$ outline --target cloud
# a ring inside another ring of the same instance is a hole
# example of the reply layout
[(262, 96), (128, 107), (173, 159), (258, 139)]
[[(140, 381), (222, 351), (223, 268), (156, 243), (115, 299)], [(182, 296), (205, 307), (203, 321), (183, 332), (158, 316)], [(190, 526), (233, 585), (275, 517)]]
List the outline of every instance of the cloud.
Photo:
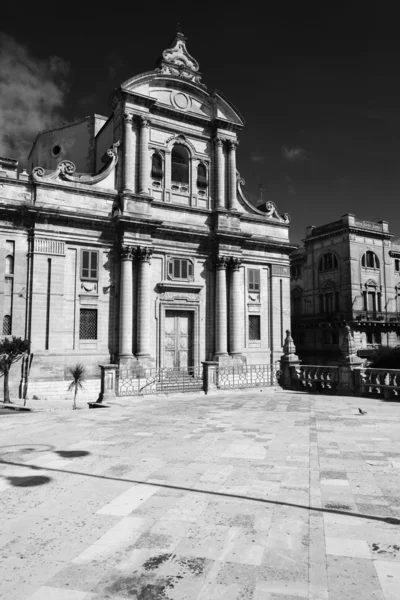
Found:
[(21, 44), (12, 37), (0, 32), (0, 155), (4, 157), (17, 158), (25, 164), (33, 141), (40, 130), (51, 128), (63, 121), (62, 112), (68, 87), (67, 83), (69, 70), (68, 64), (61, 58), (54, 56), (44, 59), (39, 59), (33, 56), (27, 47)]
[(262, 154), (254, 152), (252, 152), (250, 157), (252, 162), (261, 163), (259, 162), (264, 162), (265, 158)]
[(282, 149), (282, 157), (286, 160), (294, 162), (295, 161), (303, 161), (308, 159), (307, 151), (302, 148), (297, 147), (289, 148), (285, 146)]

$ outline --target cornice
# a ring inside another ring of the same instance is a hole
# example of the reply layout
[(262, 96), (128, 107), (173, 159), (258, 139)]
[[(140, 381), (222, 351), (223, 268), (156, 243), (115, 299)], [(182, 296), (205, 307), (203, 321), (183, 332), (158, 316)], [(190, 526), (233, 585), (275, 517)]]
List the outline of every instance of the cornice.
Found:
[(157, 283), (158, 288), (162, 291), (175, 290), (183, 290), (196, 291), (198, 292), (205, 287), (203, 284), (196, 283), (191, 281), (191, 282), (165, 280)]
[(6, 176), (1, 176), (0, 174), (0, 182), (2, 185), (5, 184), (21, 186), (25, 186), (26, 187), (31, 188), (31, 182), (26, 180), (19, 179)]
[(360, 235), (364, 237), (370, 237), (376, 239), (391, 239), (395, 235), (388, 232), (381, 232), (367, 229), (363, 229), (359, 227), (351, 226), (346, 226), (346, 227), (333, 231), (322, 233), (316, 236), (311, 236), (302, 240), (305, 245), (309, 245), (317, 241), (331, 238), (336, 237), (345, 233), (350, 234), (356, 234)]
[(61, 189), (65, 191), (69, 191), (72, 193), (76, 192), (83, 191), (88, 195), (95, 197), (103, 197), (109, 196), (111, 200), (118, 196), (119, 191), (114, 189), (108, 188), (94, 188), (90, 185), (79, 183), (75, 183), (64, 181), (36, 181), (32, 183), (36, 189)]

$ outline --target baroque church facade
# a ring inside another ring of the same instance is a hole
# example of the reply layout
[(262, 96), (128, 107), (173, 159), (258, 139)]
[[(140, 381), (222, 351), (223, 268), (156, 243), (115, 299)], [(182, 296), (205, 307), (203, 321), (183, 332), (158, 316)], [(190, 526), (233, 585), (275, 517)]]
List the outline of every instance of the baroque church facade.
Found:
[(230, 364), (274, 364), (280, 357), (290, 318), (290, 268), (289, 215), (280, 215), (272, 201), (256, 208), (246, 200), (236, 162), (237, 139), (245, 123), (237, 108), (219, 92), (210, 92), (203, 83), (197, 61), (187, 52), (185, 36), (178, 31), (169, 48), (164, 51), (155, 69), (127, 80), (113, 93), (109, 118), (97, 115), (38, 134), (30, 154), (28, 170), (19, 172), (15, 159), (0, 159), (1, 262), (0, 303), (4, 335), (15, 335), (31, 340), (31, 355), (19, 366), (12, 367), (14, 383), (19, 382), (21, 395), (49, 395), (64, 390), (70, 366), (80, 362), (86, 366), (93, 392), (99, 389), (100, 364), (117, 364), (132, 375), (140, 368), (198, 368), (204, 360)]

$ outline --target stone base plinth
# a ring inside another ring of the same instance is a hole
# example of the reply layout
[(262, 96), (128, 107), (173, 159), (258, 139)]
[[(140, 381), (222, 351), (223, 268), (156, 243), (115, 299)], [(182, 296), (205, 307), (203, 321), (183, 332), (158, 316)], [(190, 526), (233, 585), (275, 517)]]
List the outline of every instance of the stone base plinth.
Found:
[(247, 357), (243, 355), (215, 355), (212, 360), (222, 366), (241, 366), (247, 364)]

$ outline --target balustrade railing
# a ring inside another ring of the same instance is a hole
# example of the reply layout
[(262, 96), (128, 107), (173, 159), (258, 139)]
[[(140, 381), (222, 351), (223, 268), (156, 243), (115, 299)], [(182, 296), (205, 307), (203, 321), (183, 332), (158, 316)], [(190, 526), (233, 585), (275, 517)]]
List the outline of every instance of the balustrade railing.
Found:
[(386, 399), (392, 398), (400, 396), (400, 370), (371, 368), (360, 368), (354, 370), (355, 375), (356, 391), (362, 395), (367, 395), (380, 396)]
[(338, 386), (339, 381), (338, 366), (305, 365), (296, 365), (291, 367), (290, 366), (292, 381), (297, 383), (297, 388), (300, 390), (316, 392), (326, 392), (324, 393), (334, 392)]

